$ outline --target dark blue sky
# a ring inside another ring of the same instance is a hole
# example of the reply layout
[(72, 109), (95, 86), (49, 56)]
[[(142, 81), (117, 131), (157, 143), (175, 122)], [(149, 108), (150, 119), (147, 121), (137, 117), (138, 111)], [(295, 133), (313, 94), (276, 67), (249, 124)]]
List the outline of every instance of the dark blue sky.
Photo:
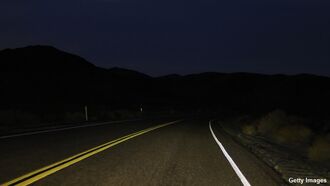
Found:
[(20, 47), (34, 44), (52, 45), (60, 49), (80, 55), (98, 66), (107, 67), (117, 66), (136, 70), (153, 75), (162, 75), (172, 73), (179, 73), (183, 74), (207, 71), (232, 72), (239, 71), (267, 73), (312, 73), (330, 76), (330, 0), (230, 0), (224, 1), (214, 0), (70, 0), (47, 1), (43, 0), (0, 0), (0, 49)]

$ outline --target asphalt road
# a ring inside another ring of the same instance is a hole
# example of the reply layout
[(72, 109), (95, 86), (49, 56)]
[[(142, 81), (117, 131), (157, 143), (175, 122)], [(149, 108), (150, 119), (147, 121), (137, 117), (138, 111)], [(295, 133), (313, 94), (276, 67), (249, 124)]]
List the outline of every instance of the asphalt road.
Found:
[[(109, 147), (99, 152), (92, 151), (94, 154), (87, 158), (75, 161), (72, 165), (62, 168), (36, 181), (32, 185), (107, 185), (204, 185), (208, 186), (217, 185), (243, 185), (242, 180), (229, 162), (212, 135), (207, 120), (186, 120), (183, 121), (132, 136), (122, 141), (115, 141), (119, 144), (110, 143)], [(98, 146), (132, 133), (148, 128), (169, 122), (164, 120), (138, 121), (82, 128), (17, 137), (0, 140), (0, 183), (4, 183), (31, 172)], [(253, 186), (280, 185), (281, 181), (274, 172), (243, 147), (238, 144), (222, 131), (220, 126), (212, 126), (215, 136), (219, 140), (248, 182)], [(32, 179), (29, 177), (24, 179)]]

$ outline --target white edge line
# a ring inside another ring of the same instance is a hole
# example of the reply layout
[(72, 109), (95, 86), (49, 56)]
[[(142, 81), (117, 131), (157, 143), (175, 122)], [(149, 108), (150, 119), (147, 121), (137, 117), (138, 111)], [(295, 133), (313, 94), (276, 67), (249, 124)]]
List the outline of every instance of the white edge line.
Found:
[(226, 158), (229, 162), (232, 167), (244, 186), (251, 186), (247, 179), (246, 178), (242, 173), (238, 167), (230, 156), (227, 152), (224, 147), (218, 139), (214, 133), (211, 125), (211, 120), (209, 123), (209, 127), (212, 135), (214, 139), (220, 148)]
[(118, 121), (113, 121), (98, 123), (82, 125), (78, 126), (66, 127), (54, 129), (35, 131), (22, 133), (20, 134), (16, 134), (10, 135), (0, 136), (0, 139), (6, 139), (16, 137), (26, 136), (31, 135), (45, 133), (61, 131), (74, 129), (81, 128), (92, 127), (97, 126), (110, 124), (121, 123), (131, 121), (138, 121), (136, 120), (120, 120)]

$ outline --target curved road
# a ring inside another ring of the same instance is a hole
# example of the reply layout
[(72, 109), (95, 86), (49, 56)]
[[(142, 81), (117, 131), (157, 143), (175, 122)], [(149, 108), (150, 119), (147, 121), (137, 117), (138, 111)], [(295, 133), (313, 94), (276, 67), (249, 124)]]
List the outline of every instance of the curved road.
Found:
[[(243, 185), (242, 181), (219, 147), (211, 133), (208, 120), (186, 120), (143, 133), (118, 143), (79, 161), (35, 181), (33, 185), (117, 185), (203, 185), (207, 186), (218, 185)], [(165, 120), (150, 120), (148, 121), (138, 121), (66, 130), (4, 139), (0, 140), (1, 153), (0, 158), (0, 183), (4, 183), (33, 171), (75, 155), (126, 135), (148, 128), (170, 122)], [(215, 137), (219, 140), (248, 182), (253, 186), (276, 185), (281, 185), (281, 181), (275, 173), (247, 150), (235, 142), (222, 131), (220, 127), (214, 124), (213, 129)]]

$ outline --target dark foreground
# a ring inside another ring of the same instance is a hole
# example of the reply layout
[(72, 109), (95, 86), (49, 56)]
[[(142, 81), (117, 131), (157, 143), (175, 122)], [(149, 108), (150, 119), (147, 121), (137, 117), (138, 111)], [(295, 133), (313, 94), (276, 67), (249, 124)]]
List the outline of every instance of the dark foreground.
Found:
[[(158, 129), (133, 138), (87, 158), (33, 183), (37, 185), (164, 185), (243, 185), (210, 133), (208, 120), (187, 120)], [(3, 139), (0, 140), (0, 184), (35, 170), (46, 166), (120, 137), (149, 127), (169, 122), (165, 120), (139, 121), (84, 128)], [(223, 132), (219, 126), (214, 125), (213, 129), (217, 137), (250, 183), (255, 186), (272, 185), (280, 185), (281, 183), (274, 172), (244, 148), (235, 142)]]

